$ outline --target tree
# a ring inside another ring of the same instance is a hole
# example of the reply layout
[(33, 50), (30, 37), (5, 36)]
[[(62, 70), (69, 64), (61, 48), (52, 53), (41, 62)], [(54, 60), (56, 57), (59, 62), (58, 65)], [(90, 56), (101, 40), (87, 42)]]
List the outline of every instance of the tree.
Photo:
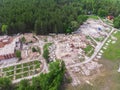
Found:
[(39, 78), (40, 82), (41, 89), (44, 90), (59, 90), (61, 85), (62, 85), (63, 80), (65, 71), (65, 67), (63, 62), (60, 61), (62, 60), (56, 60), (56, 62), (51, 62), (49, 65), (50, 72), (46, 74), (41, 74)]
[(12, 84), (10, 79), (6, 78), (0, 78), (0, 90), (12, 90)]
[(71, 21), (71, 27), (72, 31), (76, 30), (79, 26), (79, 25), (77, 21)]
[(72, 31), (72, 29), (71, 28), (67, 28), (66, 30), (67, 31), (65, 32), (70, 34)]
[(25, 43), (26, 41), (25, 37), (24, 36), (20, 39), (22, 43)]
[(2, 32), (5, 34), (7, 34), (8, 25), (3, 24), (2, 27)]
[(43, 56), (46, 60), (47, 63), (49, 63), (49, 49), (48, 49), (50, 45), (51, 47), (52, 43), (48, 43), (44, 45), (43, 50)]
[[(77, 20), (78, 16), (80, 15), (84, 15), (88, 14), (88, 12), (98, 15), (99, 15), (102, 17), (106, 16), (107, 14), (111, 14), (115, 16), (118, 16), (120, 12), (120, 1), (118, 0), (78, 0), (17, 0), (5, 0), (5, 2), (1, 2), (0, 5), (0, 22), (2, 25), (7, 24), (8, 26), (8, 28), (2, 31), (4, 32), (3, 33), (13, 34), (20, 33), (26, 33), (34, 31), (35, 32), (38, 34), (42, 34), (57, 33), (66, 33), (66, 29), (71, 26), (71, 22), (73, 21), (77, 21), (78, 23), (79, 24), (81, 24), (85, 21), (82, 19), (80, 19), (79, 23)], [(8, 31), (6, 32), (5, 30), (6, 30)]]
[(20, 81), (20, 82), (18, 86), (17, 90), (33, 90), (31, 88), (28, 80), (24, 80)]
[(20, 50), (16, 50), (16, 57), (19, 59), (21, 59), (21, 51)]
[(102, 17), (104, 17), (108, 15), (108, 11), (104, 10), (100, 8), (98, 11), (98, 15)]
[(38, 50), (34, 47), (32, 47), (32, 52), (37, 52)]
[(39, 75), (41, 76), (34, 77), (31, 82), (31, 83), (27, 80), (21, 80), (17, 86), (14, 88), (16, 89), (12, 88), (11, 80), (10, 80), (6, 78), (0, 78), (0, 90), (59, 90), (61, 85), (62, 85), (63, 80), (65, 72), (65, 66), (64, 62), (60, 60), (56, 60), (56, 62), (51, 62), (49, 65), (49, 72), (44, 74), (43, 73)]
[(114, 27), (116, 28), (120, 28), (120, 16), (119, 16), (115, 18), (113, 22)]
[(80, 25), (84, 23), (83, 22), (87, 20), (88, 16), (83, 15), (80, 15), (77, 17), (77, 21)]
[(40, 82), (40, 78), (39, 77), (36, 77), (32, 78), (32, 86), (33, 90), (41, 90)]

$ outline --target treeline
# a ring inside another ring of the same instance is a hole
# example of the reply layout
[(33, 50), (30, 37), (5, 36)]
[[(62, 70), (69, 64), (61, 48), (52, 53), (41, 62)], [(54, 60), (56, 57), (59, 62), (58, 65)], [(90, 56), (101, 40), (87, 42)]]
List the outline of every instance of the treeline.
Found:
[(79, 27), (79, 25), (83, 23), (87, 18), (88, 17), (84, 15), (93, 14), (98, 15), (103, 17), (107, 15), (112, 15), (117, 17), (120, 12), (120, 2), (119, 0), (113, 1), (115, 0), (0, 0), (0, 25), (1, 29), (0, 31), (4, 33), (11, 34), (19, 33), (34, 32), (38, 34), (58, 33), (69, 33), (75, 30)]
[(119, 16), (115, 18), (113, 22), (114, 27), (119, 29), (120, 27), (120, 16)]
[(39, 75), (41, 76), (35, 77), (32, 79), (31, 83), (27, 80), (22, 80), (18, 85), (14, 85), (10, 82), (12, 81), (6, 78), (0, 78), (0, 90), (58, 90), (60, 89), (64, 79), (62, 78), (64, 78), (65, 68), (64, 62), (57, 61), (55, 62), (50, 63), (49, 67), (50, 71), (49, 73), (45, 74), (41, 74)]

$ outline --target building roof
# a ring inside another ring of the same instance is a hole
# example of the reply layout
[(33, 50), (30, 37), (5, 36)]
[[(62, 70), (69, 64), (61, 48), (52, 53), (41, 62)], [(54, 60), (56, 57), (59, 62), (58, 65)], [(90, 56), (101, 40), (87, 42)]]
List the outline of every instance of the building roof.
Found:
[(0, 44), (0, 48), (4, 47), (4, 45), (1, 41)]
[(1, 55), (0, 56), (0, 60), (4, 60), (14, 58), (15, 56), (14, 52), (13, 54)]
[(6, 38), (4, 38), (0, 40), (0, 48), (4, 47), (5, 45), (11, 43), (13, 39), (14, 38), (8, 37)]
[(114, 19), (114, 16), (108, 16), (106, 17), (110, 20)]

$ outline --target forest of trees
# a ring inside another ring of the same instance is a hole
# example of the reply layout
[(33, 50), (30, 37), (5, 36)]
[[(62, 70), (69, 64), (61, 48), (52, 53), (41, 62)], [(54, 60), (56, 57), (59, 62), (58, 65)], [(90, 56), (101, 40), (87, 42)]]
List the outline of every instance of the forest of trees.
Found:
[(12, 34), (30, 32), (34, 32), (38, 34), (58, 33), (69, 33), (77, 29), (81, 23), (82, 24), (87, 18), (87, 16), (85, 15), (91, 14), (98, 15), (103, 17), (107, 15), (109, 15), (118, 16), (120, 12), (120, 1), (118, 0), (114, 1), (116, 0), (0, 0), (0, 34), (4, 34), (2, 33), (8, 34)]
[(116, 28), (120, 28), (120, 16), (119, 16), (115, 18), (113, 22), (114, 27)]
[(49, 73), (44, 74), (40, 74), (40, 76), (36, 77), (35, 77), (31, 80), (31, 84), (28, 80), (22, 80), (19, 84), (15, 85), (13, 85), (10, 79), (4, 78), (0, 78), (0, 90), (58, 90), (60, 89), (64, 79), (65, 70), (65, 66), (64, 62), (60, 62), (60, 60), (59, 60), (55, 62), (51, 62), (49, 66), (49, 71), (50, 69)]

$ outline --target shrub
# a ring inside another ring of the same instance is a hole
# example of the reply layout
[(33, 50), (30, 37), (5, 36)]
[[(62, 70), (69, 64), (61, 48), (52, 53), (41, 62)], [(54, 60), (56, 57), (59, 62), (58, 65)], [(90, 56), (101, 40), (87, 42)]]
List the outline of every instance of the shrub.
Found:
[(21, 52), (22, 51), (18, 50), (16, 52), (16, 57), (20, 59), (21, 59)]

